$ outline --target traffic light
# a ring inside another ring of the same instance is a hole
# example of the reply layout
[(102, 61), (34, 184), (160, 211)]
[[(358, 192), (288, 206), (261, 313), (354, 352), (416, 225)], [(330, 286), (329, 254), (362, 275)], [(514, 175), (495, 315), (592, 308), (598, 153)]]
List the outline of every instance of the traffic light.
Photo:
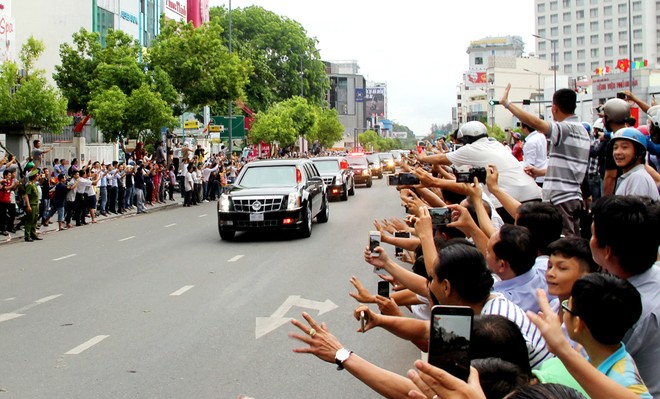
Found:
[(521, 104), (526, 105), (530, 105), (531, 103), (531, 99), (523, 99), (523, 103)]
[(489, 102), (490, 106), (494, 106), (500, 104), (500, 103), (498, 100), (494, 100), (493, 99), (489, 100)]

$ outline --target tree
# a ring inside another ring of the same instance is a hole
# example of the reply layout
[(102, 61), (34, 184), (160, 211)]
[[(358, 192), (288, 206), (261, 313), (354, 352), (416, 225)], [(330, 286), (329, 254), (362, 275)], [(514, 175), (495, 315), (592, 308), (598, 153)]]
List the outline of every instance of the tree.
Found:
[(379, 137), (379, 136), (375, 131), (371, 130), (367, 130), (358, 135), (358, 140), (361, 145), (366, 148), (371, 147), (372, 149), (376, 147), (376, 143)]
[(258, 143), (262, 140), (266, 142), (270, 142), (277, 141), (280, 145), (285, 146), (293, 144), (298, 137), (317, 137), (318, 133), (319, 107), (309, 105), (304, 98), (298, 97), (293, 98), (283, 101), (272, 106), (266, 111), (257, 113), (255, 121), (252, 125), (250, 141), (254, 144)]
[(331, 147), (336, 142), (342, 139), (344, 132), (344, 127), (339, 121), (337, 112), (333, 109), (324, 109), (317, 106), (318, 118), (318, 125), (315, 132), (307, 136), (308, 141), (318, 141), (322, 147)]
[(180, 105), (174, 114), (179, 115), (187, 109), (199, 109), (206, 105), (216, 108), (224, 108), (231, 101), (242, 96), (252, 69), (249, 60), (243, 60), (236, 54), (231, 55), (221, 39), (222, 29), (218, 20), (214, 20), (197, 28), (190, 24), (168, 20), (163, 17), (161, 21), (161, 33), (155, 40), (147, 55), (150, 69), (165, 71), (180, 96)]
[[(329, 83), (324, 64), (316, 47), (318, 41), (314, 38), (309, 38), (304, 28), (297, 22), (281, 16), (257, 6), (232, 9), (232, 50), (243, 59), (249, 60), (254, 68), (249, 77), (250, 83), (246, 87), (246, 101), (254, 111), (263, 111), (273, 104), (301, 94), (301, 79), (303, 96), (313, 105), (324, 106)], [(222, 42), (228, 45), (228, 10), (223, 7), (212, 7), (211, 12), (211, 21), (217, 20), (223, 26)]]
[(6, 132), (19, 132), (23, 134), (29, 150), (31, 148), (30, 137), (30, 131), (41, 130), (59, 133), (71, 120), (66, 114), (67, 104), (66, 99), (62, 97), (60, 92), (49, 84), (43, 70), (34, 69), (34, 65), (45, 48), (42, 42), (31, 36), (21, 48), (19, 58), (21, 62), (22, 70), (13, 62), (5, 62), (0, 70), (0, 129)]

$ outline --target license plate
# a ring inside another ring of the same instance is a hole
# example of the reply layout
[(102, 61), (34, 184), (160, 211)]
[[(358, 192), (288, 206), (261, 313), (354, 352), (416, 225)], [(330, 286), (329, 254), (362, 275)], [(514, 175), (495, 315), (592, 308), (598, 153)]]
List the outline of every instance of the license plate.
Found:
[(264, 214), (262, 213), (251, 213), (249, 217), (249, 220), (252, 222), (259, 222), (264, 221)]

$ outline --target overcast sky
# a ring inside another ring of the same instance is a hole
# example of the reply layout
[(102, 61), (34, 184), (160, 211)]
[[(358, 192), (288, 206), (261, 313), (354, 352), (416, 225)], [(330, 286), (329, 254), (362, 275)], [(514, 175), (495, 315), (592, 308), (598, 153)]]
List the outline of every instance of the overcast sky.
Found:
[[(456, 88), (468, 66), (467, 48), (470, 41), (492, 36), (519, 35), (524, 39), (526, 52), (534, 52), (534, 0), (414, 0), (404, 1), (382, 0), (335, 0), (331, 1), (299, 0), (232, 0), (232, 9), (256, 5), (299, 22), (306, 29), (308, 36), (317, 38), (322, 59), (327, 61), (357, 60), (361, 73), (368, 80), (388, 83), (388, 117), (398, 123), (409, 127), (418, 135), (429, 134), (431, 125), (451, 122), (451, 107), (455, 105)], [(211, 6), (227, 5), (229, 0), (210, 0)]]

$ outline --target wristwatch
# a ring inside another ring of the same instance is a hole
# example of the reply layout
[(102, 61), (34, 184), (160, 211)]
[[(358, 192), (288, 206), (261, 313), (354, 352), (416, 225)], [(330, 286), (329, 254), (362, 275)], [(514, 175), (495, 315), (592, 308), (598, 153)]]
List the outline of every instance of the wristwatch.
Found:
[(342, 370), (344, 369), (343, 362), (346, 361), (353, 352), (348, 350), (349, 349), (341, 348), (336, 352), (335, 357), (335, 362), (337, 365), (337, 371)]

